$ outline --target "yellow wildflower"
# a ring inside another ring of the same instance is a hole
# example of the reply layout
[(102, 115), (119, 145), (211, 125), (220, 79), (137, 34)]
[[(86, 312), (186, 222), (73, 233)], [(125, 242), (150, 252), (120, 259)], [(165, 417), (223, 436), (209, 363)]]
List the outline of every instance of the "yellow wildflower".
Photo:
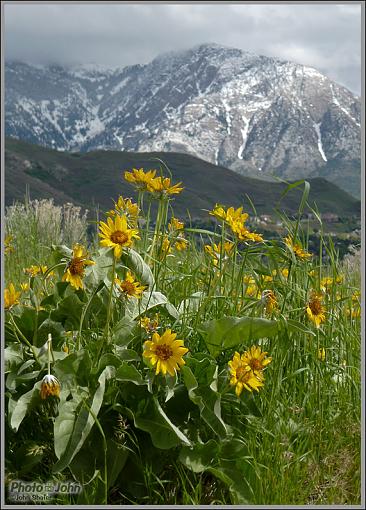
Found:
[(4, 288), (4, 305), (5, 309), (9, 309), (13, 306), (19, 304), (19, 298), (21, 294), (21, 292), (16, 291), (15, 287), (13, 283), (10, 283), (8, 288)]
[(82, 280), (85, 275), (85, 266), (93, 265), (96, 263), (87, 259), (88, 254), (85, 248), (81, 244), (76, 244), (73, 248), (72, 258), (68, 264), (65, 272), (63, 276), (62, 280), (70, 283), (74, 288), (79, 289), (83, 289), (83, 284)]
[(159, 317), (156, 313), (154, 319), (150, 319), (149, 317), (145, 316), (140, 318), (140, 326), (145, 329), (146, 332), (149, 333), (156, 331), (159, 325)]
[(320, 327), (321, 323), (325, 322), (325, 309), (322, 304), (322, 300), (323, 296), (321, 294), (313, 292), (310, 297), (309, 301), (306, 307), (306, 312), (308, 317), (315, 325), (318, 329)]
[(171, 376), (175, 375), (177, 370), (186, 363), (183, 359), (183, 357), (188, 351), (188, 349), (184, 347), (184, 341), (182, 340), (176, 339), (177, 334), (168, 329), (160, 336), (158, 332), (153, 333), (152, 340), (149, 340), (144, 343), (144, 349), (143, 356), (150, 360), (151, 364), (156, 367), (155, 373), (158, 374), (162, 372), (164, 376), (168, 372)]
[(4, 251), (5, 255), (7, 255), (15, 251), (14, 247), (12, 246), (13, 236), (9, 235), (7, 235), (4, 240)]
[(268, 289), (263, 291), (261, 297), (261, 301), (265, 307), (266, 311), (266, 313), (270, 315), (271, 314), (276, 310), (278, 306), (277, 303), (277, 299), (273, 291)]
[(326, 353), (325, 348), (323, 347), (318, 349), (318, 359), (321, 361), (325, 361)]
[[(38, 265), (33, 265), (28, 268), (24, 268), (24, 273), (28, 274), (31, 277), (35, 277), (40, 274), (41, 275), (45, 275), (49, 268), (45, 265), (41, 265), (37, 266)], [(52, 271), (48, 273), (47, 277), (50, 277), (54, 275), (54, 271)]]
[(131, 198), (124, 199), (121, 195), (115, 204), (115, 209), (108, 212), (107, 215), (112, 216), (121, 215), (125, 215), (131, 222), (131, 223), (135, 225), (137, 221), (138, 215), (140, 211), (138, 205), (133, 202)]
[(307, 260), (311, 258), (312, 254), (309, 253), (304, 250), (303, 249), (299, 243), (294, 243), (290, 236), (289, 236), (284, 239), (285, 244), (293, 251), (297, 259), (302, 260)]
[(117, 284), (118, 288), (122, 294), (129, 298), (132, 297), (141, 298), (143, 293), (146, 288), (147, 287), (142, 285), (137, 281), (136, 281), (131, 272), (127, 270), (126, 278), (122, 281), (116, 277), (115, 282)]
[(116, 258), (120, 257), (124, 248), (130, 247), (135, 239), (139, 239), (138, 230), (128, 228), (126, 216), (116, 216), (113, 221), (109, 216), (107, 219), (107, 223), (101, 221), (99, 224), (100, 231), (99, 236), (101, 238), (100, 245), (106, 247), (110, 247), (114, 249), (114, 254)]
[(184, 223), (174, 217), (172, 217), (170, 222), (168, 225), (169, 232), (170, 231), (183, 230), (184, 228)]
[(138, 169), (133, 168), (132, 172), (125, 171), (124, 176), (125, 180), (135, 185), (138, 190), (143, 191), (148, 191), (148, 187), (154, 178), (156, 174), (156, 170), (151, 170), (145, 173), (142, 168)]
[(183, 183), (180, 182), (174, 185), (171, 184), (171, 179), (166, 177), (157, 177), (150, 180), (147, 186), (147, 190), (152, 193), (156, 193), (162, 195), (166, 195), (179, 194), (184, 188), (179, 186)]
[(263, 369), (271, 362), (272, 358), (265, 359), (267, 354), (268, 353), (262, 352), (260, 347), (252, 346), (249, 351), (244, 352), (241, 356), (238, 352), (235, 352), (233, 359), (228, 362), (231, 376), (230, 385), (235, 386), (235, 392), (238, 397), (241, 395), (243, 388), (251, 392), (254, 390), (257, 391), (264, 385)]
[(187, 249), (189, 243), (188, 242), (185, 238), (181, 237), (179, 237), (174, 244), (174, 248), (178, 250), (179, 251), (183, 251)]

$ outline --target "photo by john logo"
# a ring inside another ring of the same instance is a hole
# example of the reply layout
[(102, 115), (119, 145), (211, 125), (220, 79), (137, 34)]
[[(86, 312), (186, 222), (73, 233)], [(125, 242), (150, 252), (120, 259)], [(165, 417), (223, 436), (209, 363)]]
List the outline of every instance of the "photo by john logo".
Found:
[(82, 492), (82, 486), (78, 482), (70, 481), (57, 482), (53, 481), (42, 482), (18, 480), (14, 480), (9, 483), (8, 492), (9, 499), (18, 501), (33, 500), (48, 500), (59, 494), (72, 494), (76, 495)]

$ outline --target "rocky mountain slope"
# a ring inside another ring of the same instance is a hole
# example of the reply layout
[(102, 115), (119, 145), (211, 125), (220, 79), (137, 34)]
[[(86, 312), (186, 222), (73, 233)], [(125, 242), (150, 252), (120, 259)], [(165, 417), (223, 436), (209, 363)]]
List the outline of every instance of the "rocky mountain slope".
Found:
[(36, 66), (18, 62), (7, 62), (6, 67), (6, 135), (60, 150), (85, 151), (104, 149), (132, 151), (168, 151), (192, 154), (209, 162), (230, 168), (241, 174), (264, 178), (272, 175), (290, 179), (323, 176), (357, 195), (360, 187), (360, 99), (312, 68), (287, 61), (271, 58), (213, 44), (205, 44), (185, 51), (161, 55), (148, 64), (109, 69), (98, 66), (63, 67), (59, 66)]

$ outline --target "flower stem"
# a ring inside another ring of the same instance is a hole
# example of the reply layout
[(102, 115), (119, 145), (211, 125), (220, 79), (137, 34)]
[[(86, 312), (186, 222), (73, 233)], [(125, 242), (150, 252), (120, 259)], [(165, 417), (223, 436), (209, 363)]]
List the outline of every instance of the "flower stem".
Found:
[(107, 341), (109, 340), (109, 326), (111, 314), (112, 302), (113, 289), (114, 285), (114, 281), (116, 262), (116, 258), (113, 252), (112, 274), (111, 280), (111, 284), (109, 296), (107, 312), (107, 316), (105, 330), (104, 334)]

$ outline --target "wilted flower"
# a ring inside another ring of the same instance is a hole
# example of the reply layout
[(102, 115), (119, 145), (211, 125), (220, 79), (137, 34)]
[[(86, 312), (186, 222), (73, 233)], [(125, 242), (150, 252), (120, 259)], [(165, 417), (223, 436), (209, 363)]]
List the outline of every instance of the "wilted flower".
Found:
[(60, 384), (58, 380), (55, 376), (48, 374), (42, 379), (40, 394), (41, 398), (44, 399), (49, 398), (47, 397), (54, 396), (59, 397), (60, 393)]

